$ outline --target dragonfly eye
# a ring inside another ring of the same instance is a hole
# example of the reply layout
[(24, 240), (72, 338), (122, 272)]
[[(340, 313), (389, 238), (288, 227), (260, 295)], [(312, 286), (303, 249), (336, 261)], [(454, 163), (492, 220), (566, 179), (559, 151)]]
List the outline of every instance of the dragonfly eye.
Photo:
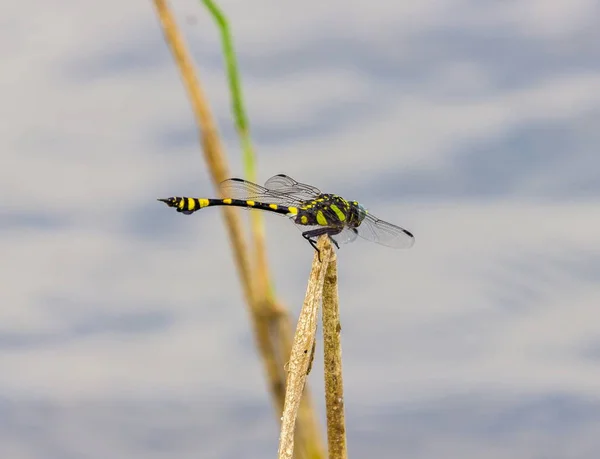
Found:
[(368, 212), (360, 203), (356, 203), (356, 216), (359, 223), (363, 221), (366, 216)]

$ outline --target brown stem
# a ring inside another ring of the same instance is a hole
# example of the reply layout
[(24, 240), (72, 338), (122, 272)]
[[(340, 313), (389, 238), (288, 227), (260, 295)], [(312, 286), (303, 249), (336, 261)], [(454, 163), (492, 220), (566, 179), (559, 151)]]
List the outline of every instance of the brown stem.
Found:
[(343, 390), (342, 357), (341, 341), (340, 337), (341, 331), (339, 308), (337, 265), (335, 253), (328, 266), (323, 289), (323, 307), (322, 311), (324, 344), (324, 364), (328, 449), (328, 459), (347, 459)]

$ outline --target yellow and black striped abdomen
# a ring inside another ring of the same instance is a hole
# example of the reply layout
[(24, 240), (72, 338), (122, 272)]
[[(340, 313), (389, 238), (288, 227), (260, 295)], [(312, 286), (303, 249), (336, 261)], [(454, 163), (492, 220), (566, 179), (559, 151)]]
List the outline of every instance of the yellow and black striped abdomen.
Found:
[(229, 198), (221, 199), (178, 197), (170, 197), (172, 198), (158, 199), (158, 200), (165, 203), (170, 207), (176, 208), (177, 211), (186, 214), (190, 214), (205, 207), (218, 206), (230, 206), (248, 208), (268, 211), (292, 217), (297, 215), (299, 208), (285, 206), (269, 203), (263, 203), (258, 201), (234, 199)]

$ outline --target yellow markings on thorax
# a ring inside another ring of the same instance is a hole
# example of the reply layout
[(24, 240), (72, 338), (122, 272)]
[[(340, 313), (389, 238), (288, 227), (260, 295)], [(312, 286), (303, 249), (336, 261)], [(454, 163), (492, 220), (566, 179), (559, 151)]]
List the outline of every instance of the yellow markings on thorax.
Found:
[(334, 212), (340, 221), (344, 221), (346, 218), (345, 214), (341, 211), (337, 205), (333, 204), (331, 204), (331, 208)]
[(308, 222), (308, 217), (306, 215), (302, 215), (300, 219), (302, 224), (307, 224)]
[(327, 226), (328, 224), (328, 222), (324, 215), (322, 211), (319, 210), (316, 214), (316, 219), (318, 224), (322, 226)]
[(305, 204), (302, 208), (304, 210), (308, 210), (314, 207), (319, 203), (324, 201), (324, 199), (320, 198), (322, 199), (317, 199), (309, 202)]
[(270, 205), (269, 203), (269, 208), (273, 209), (274, 210), (278, 209), (278, 205), (273, 203), (271, 203)]
[(288, 216), (294, 216), (298, 214), (298, 208), (296, 207), (288, 207)]
[(247, 205), (252, 207), (255, 206), (256, 203), (254, 202), (256, 201), (248, 200), (246, 202)]
[(222, 200), (223, 203), (229, 205), (232, 203), (232, 199), (230, 198), (226, 198)]

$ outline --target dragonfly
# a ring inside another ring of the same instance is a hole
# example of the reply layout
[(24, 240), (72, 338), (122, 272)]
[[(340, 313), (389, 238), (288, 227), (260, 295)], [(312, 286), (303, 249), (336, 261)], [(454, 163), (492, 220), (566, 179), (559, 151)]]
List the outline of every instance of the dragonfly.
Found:
[(230, 206), (260, 210), (286, 216), (302, 231), (302, 235), (318, 253), (317, 240), (321, 235), (327, 235), (335, 246), (339, 249), (340, 245), (354, 241), (359, 237), (391, 248), (411, 248), (416, 240), (410, 231), (377, 218), (357, 201), (347, 200), (335, 194), (323, 193), (316, 187), (299, 182), (284, 174), (277, 174), (267, 180), (263, 186), (240, 178), (231, 178), (221, 182), (220, 187), (224, 198), (215, 199), (209, 198), (179, 197), (159, 198), (158, 200), (184, 214), (188, 215), (207, 207), (218, 206)]

